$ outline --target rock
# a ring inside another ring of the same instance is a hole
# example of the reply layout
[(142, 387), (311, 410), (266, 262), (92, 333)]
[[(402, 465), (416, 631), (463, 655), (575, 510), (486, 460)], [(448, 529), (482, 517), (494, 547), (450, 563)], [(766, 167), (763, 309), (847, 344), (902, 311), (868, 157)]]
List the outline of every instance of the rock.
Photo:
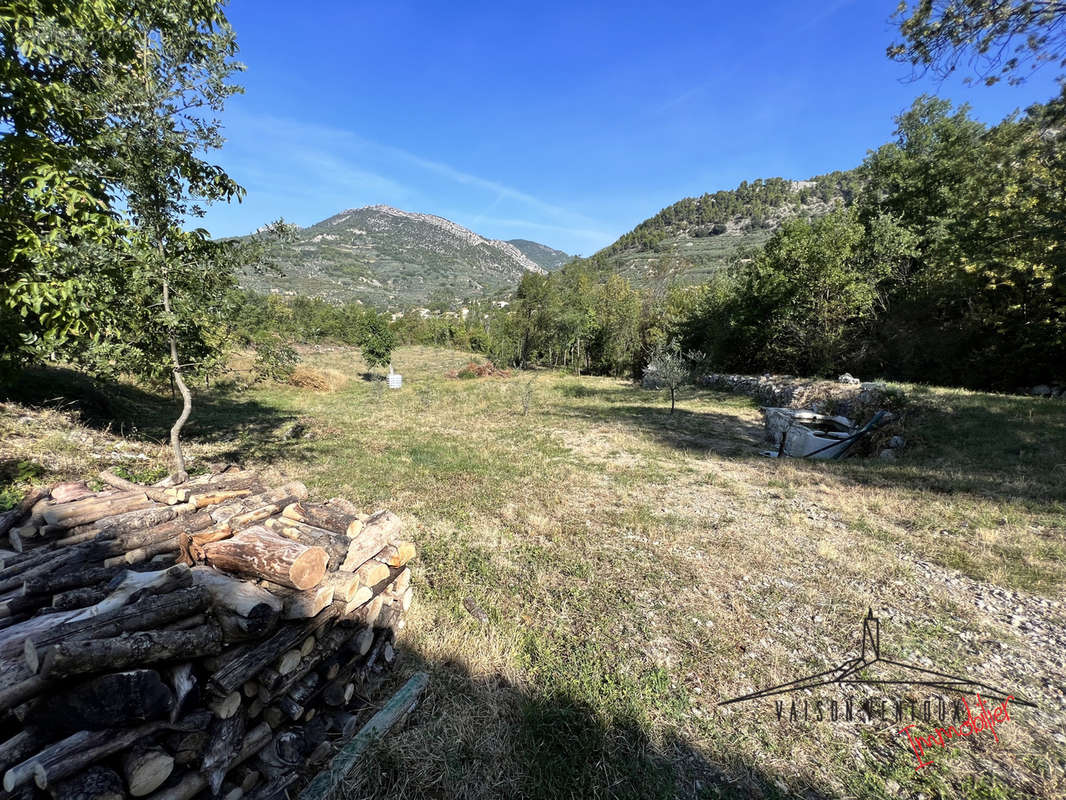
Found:
[(1045, 384), (1035, 385), (1030, 391), (1030, 394), (1034, 396), (1047, 397), (1051, 396), (1052, 392), (1051, 387)]
[(888, 443), (889, 448), (896, 449), (903, 448), (906, 443), (904, 437), (897, 435), (893, 435), (890, 439)]
[(853, 385), (858, 385), (861, 383), (860, 380), (854, 377), (849, 373), (844, 373), (837, 378), (838, 382), (842, 384)]
[(891, 449), (885, 449), (880, 452), (879, 457), (883, 460), (890, 460), (888, 461), (896, 460), (897, 456), (895, 450)]

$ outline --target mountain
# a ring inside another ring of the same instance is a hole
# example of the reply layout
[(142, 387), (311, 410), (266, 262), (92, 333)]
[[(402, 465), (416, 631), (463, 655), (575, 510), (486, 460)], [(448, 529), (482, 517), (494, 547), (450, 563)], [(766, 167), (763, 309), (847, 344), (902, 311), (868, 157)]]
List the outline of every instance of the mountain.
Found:
[(256, 291), (277, 291), (342, 301), (357, 300), (380, 307), (393, 308), (427, 304), (430, 299), (452, 301), (498, 294), (512, 288), (526, 271), (546, 272), (512, 243), (488, 239), (444, 218), (377, 205), (347, 210), (299, 231), (294, 241), (269, 244), (267, 255), (283, 274), (244, 274), (241, 284)]
[(544, 269), (550, 271), (560, 268), (571, 261), (574, 257), (564, 252), (533, 241), (522, 239), (507, 240), (507, 243), (513, 245), (532, 261)]
[(619, 273), (638, 286), (670, 282), (699, 283), (729, 264), (736, 254), (747, 248), (762, 245), (784, 221), (795, 217), (813, 218), (824, 214), (839, 203), (849, 203), (859, 187), (858, 172), (853, 171), (828, 173), (803, 182), (774, 178), (743, 182), (735, 189), (682, 199), (641, 223), (610, 245), (591, 256), (589, 261), (598, 268)]

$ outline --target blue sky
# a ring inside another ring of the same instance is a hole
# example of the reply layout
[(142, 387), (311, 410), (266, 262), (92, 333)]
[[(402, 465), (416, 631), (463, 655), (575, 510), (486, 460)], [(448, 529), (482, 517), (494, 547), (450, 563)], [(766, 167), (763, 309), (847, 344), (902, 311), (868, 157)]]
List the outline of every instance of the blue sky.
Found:
[(590, 254), (675, 200), (762, 177), (802, 178), (859, 164), (867, 150), (891, 139), (893, 117), (925, 91), (972, 104), (975, 116), (989, 123), (1058, 92), (1051, 72), (1040, 73), (1020, 87), (982, 87), (931, 78), (909, 83), (909, 68), (887, 60), (884, 49), (895, 37), (889, 18), (897, 0), (767, 0), (757, 3), (525, 3), (286, 2), (232, 0), (228, 11), (248, 70), (239, 77), (247, 92), (231, 100), (223, 116), (228, 141), (216, 159), (249, 191), (243, 204), (212, 207), (203, 224), (216, 236), (246, 233), (279, 216), (306, 226), (347, 208), (379, 203), (447, 217), (489, 238), (529, 238), (573, 253)]

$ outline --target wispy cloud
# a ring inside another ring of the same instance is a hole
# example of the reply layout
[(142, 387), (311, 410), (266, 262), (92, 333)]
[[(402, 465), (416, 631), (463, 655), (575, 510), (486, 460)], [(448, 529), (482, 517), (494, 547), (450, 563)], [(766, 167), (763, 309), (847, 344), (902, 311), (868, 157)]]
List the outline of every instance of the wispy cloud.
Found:
[[(604, 227), (601, 223), (579, 212), (546, 201), (511, 185), (467, 172), (442, 161), (411, 152), (401, 148), (368, 140), (351, 131), (329, 126), (267, 115), (236, 114), (232, 115), (231, 124), (243, 130), (255, 132), (252, 147), (272, 151), (276, 163), (280, 158), (288, 161), (287, 170), (300, 166), (316, 181), (331, 187), (347, 184), (364, 196), (372, 195), (384, 202), (397, 202), (398, 198), (434, 200), (413, 178), (412, 171), (430, 174), (451, 183), (479, 190), (491, 196), (491, 200), (481, 213), (472, 215), (476, 219), (530, 229), (555, 230), (607, 238), (598, 228)], [(530, 212), (533, 219), (503, 219), (484, 216), (504, 201), (511, 201)], [(396, 172), (405, 174), (404, 180), (382, 172), (382, 165), (394, 164)], [(257, 170), (259, 179), (270, 179), (262, 170)], [(433, 212), (434, 208), (421, 208), (422, 211)]]

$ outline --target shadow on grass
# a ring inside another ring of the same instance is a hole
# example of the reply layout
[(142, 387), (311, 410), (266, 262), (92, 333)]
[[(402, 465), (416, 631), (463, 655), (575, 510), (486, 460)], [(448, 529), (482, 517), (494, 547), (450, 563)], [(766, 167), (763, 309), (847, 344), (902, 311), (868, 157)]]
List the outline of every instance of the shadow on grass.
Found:
[[(148, 391), (129, 384), (93, 379), (75, 371), (61, 368), (36, 368), (23, 371), (7, 386), (0, 388), (0, 399), (17, 402), (30, 407), (45, 407), (76, 413), (83, 425), (100, 430), (107, 430), (137, 441), (160, 443), (168, 441), (170, 428), (180, 412), (180, 399)], [(226, 446), (215, 454), (218, 459), (242, 463), (251, 460), (270, 463), (283, 458), (299, 458), (299, 424), (295, 416), (248, 398), (247, 394), (224, 384), (194, 391), (193, 414), (183, 430), (183, 440), (191, 443)]]
[(367, 766), (347, 788), (345, 796), (365, 798), (524, 798), (628, 798), (645, 800), (674, 798), (795, 797), (825, 800), (836, 795), (761, 768), (733, 753), (704, 752), (673, 731), (651, 737), (646, 722), (617, 715), (607, 719), (584, 701), (569, 694), (533, 686), (516, 686), (500, 675), (473, 677), (461, 663), (428, 661), (419, 654), (401, 650), (401, 668), (380, 691), (382, 697), (395, 690), (417, 669), (430, 674), (428, 693), (401, 729), (377, 745)]
[[(796, 468), (821, 473), (832, 471), (862, 485), (894, 487), (1018, 503), (1037, 513), (1059, 513), (1066, 505), (1066, 403), (1056, 400), (962, 392), (937, 394), (916, 386), (911, 391), (912, 404), (905, 418), (906, 449), (898, 461), (884, 461), (875, 456), (850, 458), (842, 461), (789, 460)], [(577, 386), (564, 388), (566, 396), (602, 400), (599, 404), (570, 405), (562, 414), (603, 422), (622, 422), (650, 435), (666, 445), (688, 451), (701, 450), (731, 457), (763, 459), (758, 452), (764, 448), (762, 422), (751, 422), (717, 411), (691, 411), (679, 406), (673, 414), (657, 403), (662, 394), (623, 388), (598, 389)], [(715, 394), (713, 398), (744, 404), (747, 398)], [(635, 402), (647, 395), (648, 406)], [(695, 396), (688, 393), (682, 402)]]

